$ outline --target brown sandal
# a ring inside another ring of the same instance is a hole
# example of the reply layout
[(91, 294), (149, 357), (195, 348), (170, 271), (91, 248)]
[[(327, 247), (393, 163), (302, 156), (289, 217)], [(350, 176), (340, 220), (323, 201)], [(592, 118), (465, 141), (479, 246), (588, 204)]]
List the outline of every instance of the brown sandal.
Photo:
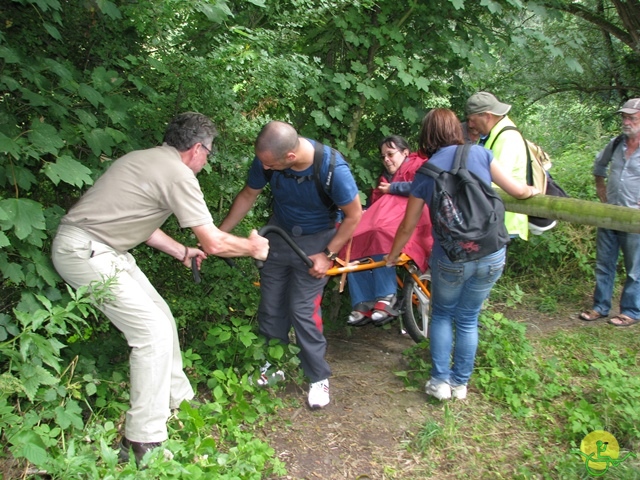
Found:
[(591, 322), (607, 316), (607, 315), (602, 314), (599, 312), (592, 309), (592, 310), (585, 311), (580, 314), (579, 317), (581, 320)]
[(634, 319), (624, 314), (620, 314), (615, 316), (608, 320), (608, 323), (614, 326), (619, 327), (627, 327), (632, 326), (640, 322), (640, 319)]

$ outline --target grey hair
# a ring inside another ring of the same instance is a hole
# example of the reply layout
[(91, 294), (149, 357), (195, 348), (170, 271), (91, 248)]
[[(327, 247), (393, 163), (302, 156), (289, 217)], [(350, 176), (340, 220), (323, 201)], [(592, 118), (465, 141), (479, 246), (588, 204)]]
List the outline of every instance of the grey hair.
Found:
[(171, 120), (166, 129), (164, 136), (163, 142), (175, 148), (181, 152), (188, 150), (197, 143), (206, 144), (213, 141), (217, 136), (218, 132), (214, 124), (209, 118), (202, 114), (194, 112), (186, 112), (178, 115)]

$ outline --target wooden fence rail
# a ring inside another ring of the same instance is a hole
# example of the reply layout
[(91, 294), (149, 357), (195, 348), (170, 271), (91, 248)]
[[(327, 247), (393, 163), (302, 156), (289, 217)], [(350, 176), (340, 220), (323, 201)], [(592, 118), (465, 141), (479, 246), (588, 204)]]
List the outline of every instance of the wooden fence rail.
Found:
[(629, 208), (605, 204), (598, 202), (568, 198), (540, 195), (524, 200), (515, 199), (499, 189), (497, 189), (503, 200), (507, 211), (574, 223), (591, 225), (604, 228), (635, 233), (640, 233), (640, 209)]

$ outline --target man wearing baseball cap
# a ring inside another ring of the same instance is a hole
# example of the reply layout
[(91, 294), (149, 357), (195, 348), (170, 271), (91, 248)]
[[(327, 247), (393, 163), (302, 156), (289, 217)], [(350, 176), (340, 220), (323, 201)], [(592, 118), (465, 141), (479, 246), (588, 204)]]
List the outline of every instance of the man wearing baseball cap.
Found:
[[(467, 123), (469, 128), (477, 130), (481, 136), (487, 136), (484, 146), (493, 152), (494, 157), (503, 168), (514, 178), (526, 183), (526, 175), (527, 155), (526, 146), (519, 132), (514, 130), (507, 130), (500, 132), (507, 126), (516, 127), (506, 114), (511, 110), (511, 105), (500, 102), (492, 93), (482, 91), (474, 94), (469, 98), (466, 105)], [(528, 219), (526, 215), (506, 212), (505, 217), (505, 222), (509, 235), (527, 240), (528, 236)]]
[[(620, 313), (609, 319), (608, 323), (618, 327), (632, 326), (640, 321), (640, 234), (624, 232), (602, 228), (598, 228), (596, 240), (596, 265), (595, 272), (596, 282), (592, 309), (581, 313), (579, 317), (585, 321), (593, 321), (608, 316), (611, 307), (619, 252), (622, 251), (626, 273), (626, 277), (620, 300)], [(640, 98), (635, 98), (627, 101), (617, 112), (621, 114), (622, 134), (612, 140), (596, 157), (593, 171), (595, 178), (596, 191), (601, 202), (638, 209), (640, 208), (640, 122)]]

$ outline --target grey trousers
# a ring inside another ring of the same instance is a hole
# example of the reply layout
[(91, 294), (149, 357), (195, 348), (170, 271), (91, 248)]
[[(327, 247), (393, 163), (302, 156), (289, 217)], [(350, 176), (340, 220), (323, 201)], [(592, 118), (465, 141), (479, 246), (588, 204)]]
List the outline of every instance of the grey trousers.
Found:
[(128, 253), (122, 254), (103, 243), (97, 241), (81, 229), (70, 226), (61, 225), (52, 245), (52, 257), (55, 268), (65, 281), (74, 288), (113, 279), (109, 290), (112, 298), (95, 304), (124, 335), (131, 349), (130, 358), (131, 407), (126, 415), (125, 436), (132, 442), (161, 442), (167, 439), (166, 423), (172, 408), (177, 408), (183, 400), (191, 400), (194, 396), (194, 392), (183, 370), (179, 341), (175, 321), (168, 306), (138, 267), (132, 255)]
[[(331, 377), (330, 367), (324, 358), (327, 344), (323, 332), (321, 305), (323, 290), (328, 278), (317, 279), (308, 274), (309, 269), (278, 234), (267, 234), (270, 244), (269, 255), (260, 273), (261, 295), (258, 317), (260, 333), (269, 339), (277, 339), (284, 343), (289, 343), (289, 331), (293, 327), (296, 337), (296, 343), (300, 348), (299, 357), (303, 371), (311, 383)], [(294, 240), (308, 256), (323, 251), (335, 234), (335, 229), (330, 229), (311, 235), (293, 237)]]

